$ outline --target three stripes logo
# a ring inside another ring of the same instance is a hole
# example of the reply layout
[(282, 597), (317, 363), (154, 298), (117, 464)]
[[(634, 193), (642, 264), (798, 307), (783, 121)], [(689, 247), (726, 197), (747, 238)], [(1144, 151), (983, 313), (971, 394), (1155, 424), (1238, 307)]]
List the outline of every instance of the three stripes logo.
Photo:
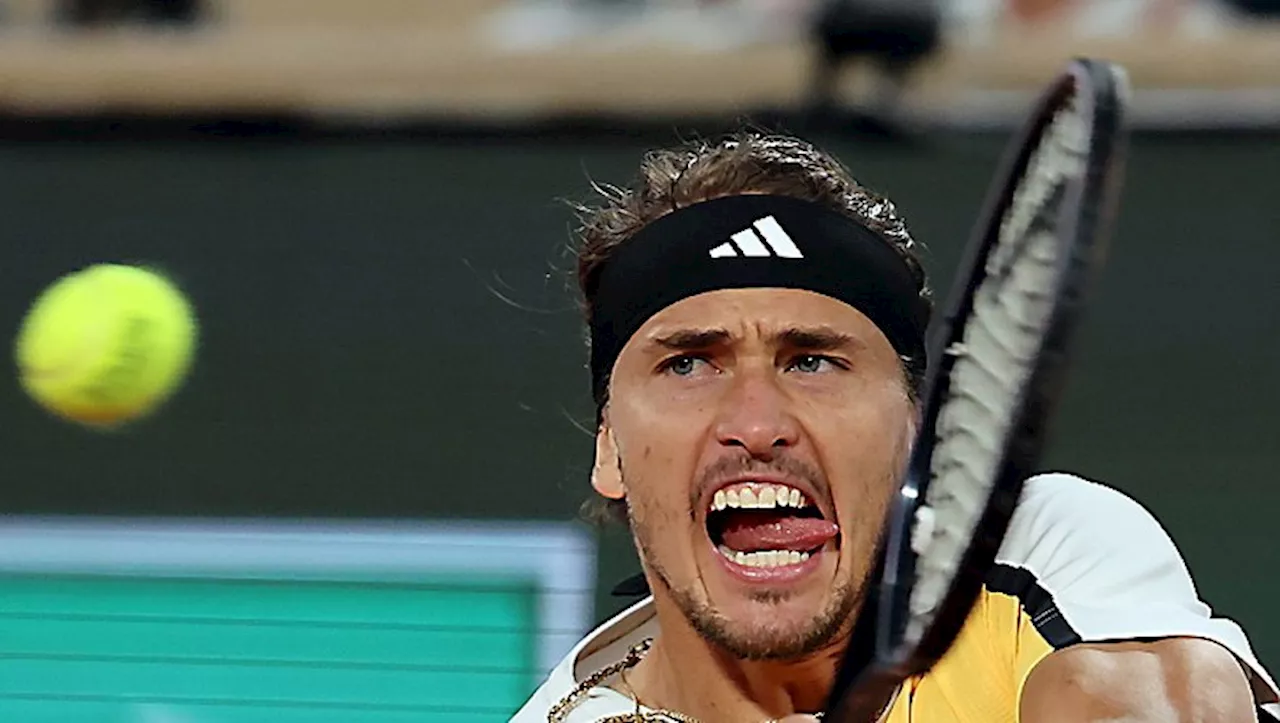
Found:
[(732, 235), (730, 240), (711, 249), (709, 253), (712, 258), (751, 257), (774, 257), (799, 259), (805, 257), (791, 238), (772, 215), (755, 221), (752, 226)]

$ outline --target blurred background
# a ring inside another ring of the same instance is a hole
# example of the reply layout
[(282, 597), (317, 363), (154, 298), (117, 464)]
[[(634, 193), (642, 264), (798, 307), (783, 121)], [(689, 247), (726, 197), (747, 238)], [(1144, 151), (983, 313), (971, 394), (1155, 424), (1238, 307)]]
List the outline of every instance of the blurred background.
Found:
[(201, 350), (188, 384), (158, 415), (119, 433), (92, 432), (49, 417), (24, 396), (11, 370), (0, 388), (0, 720), (28, 723), (503, 722), (582, 632), (630, 602), (608, 591), (638, 569), (626, 534), (576, 522), (592, 453), (586, 350), (572, 287), (568, 199), (586, 200), (590, 179), (625, 183), (647, 147), (752, 125), (803, 134), (837, 154), (863, 182), (893, 197), (909, 218), (941, 296), (1005, 143), (1039, 87), (1073, 55), (1091, 54), (1126, 64), (1134, 81), (1135, 136), (1119, 227), (1046, 466), (1104, 480), (1141, 500), (1176, 538), (1207, 602), (1245, 626), (1266, 663), (1280, 666), (1277, 440), (1280, 436), (1280, 217), (1275, 202), (1280, 146), (1280, 2), (1261, 0), (0, 0), (0, 326), (11, 339), (35, 295), (60, 275), (95, 262), (147, 263), (164, 269), (189, 293), (202, 322)]

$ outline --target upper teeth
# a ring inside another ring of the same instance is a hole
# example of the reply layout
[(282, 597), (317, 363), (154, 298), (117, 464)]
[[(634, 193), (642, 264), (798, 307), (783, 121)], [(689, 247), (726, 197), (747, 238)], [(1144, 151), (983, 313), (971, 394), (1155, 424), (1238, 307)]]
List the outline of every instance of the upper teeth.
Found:
[(777, 507), (788, 507), (801, 508), (809, 506), (809, 500), (798, 490), (785, 485), (776, 485), (753, 483), (738, 484), (717, 491), (713, 497), (712, 510), (719, 511), (728, 508), (757, 509), (769, 509)]

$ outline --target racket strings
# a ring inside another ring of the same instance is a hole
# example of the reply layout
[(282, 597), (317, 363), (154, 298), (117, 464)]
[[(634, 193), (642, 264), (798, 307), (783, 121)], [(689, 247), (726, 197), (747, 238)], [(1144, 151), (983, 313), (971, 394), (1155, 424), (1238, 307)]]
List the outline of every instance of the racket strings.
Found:
[(948, 397), (938, 413), (930, 483), (913, 538), (917, 558), (915, 583), (911, 595), (907, 640), (918, 641), (947, 593), (985, 508), (1019, 399), (1019, 392), (1034, 366), (1054, 309), (1062, 268), (1062, 243), (1056, 221), (1064, 199), (1064, 181), (1084, 174), (1090, 127), (1073, 103), (1067, 103), (1048, 124), (1003, 218), (985, 266), (986, 276), (975, 291), (972, 308), (958, 341), (946, 352), (956, 358), (950, 372)]

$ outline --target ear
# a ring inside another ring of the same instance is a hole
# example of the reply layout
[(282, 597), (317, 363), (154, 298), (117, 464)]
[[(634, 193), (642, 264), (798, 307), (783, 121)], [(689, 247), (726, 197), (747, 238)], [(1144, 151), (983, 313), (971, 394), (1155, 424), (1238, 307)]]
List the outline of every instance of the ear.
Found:
[(622, 499), (625, 495), (617, 447), (611, 431), (606, 423), (597, 431), (595, 457), (591, 477), (592, 485), (597, 492), (608, 499)]

